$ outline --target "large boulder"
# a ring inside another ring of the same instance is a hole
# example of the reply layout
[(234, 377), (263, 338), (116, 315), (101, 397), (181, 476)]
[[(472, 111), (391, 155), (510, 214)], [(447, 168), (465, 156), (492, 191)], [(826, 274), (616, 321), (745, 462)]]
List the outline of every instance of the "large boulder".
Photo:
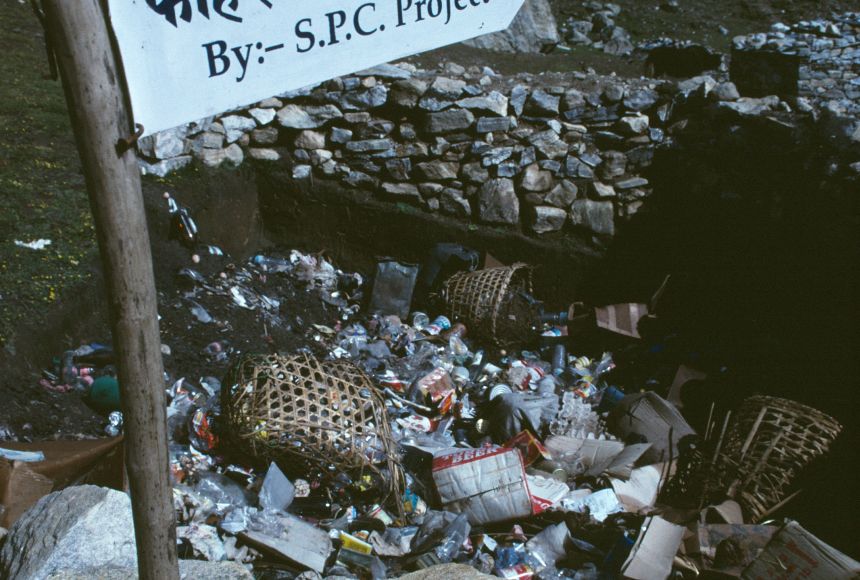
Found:
[(0, 553), (0, 578), (26, 578), (30, 580), (42, 580), (59, 571), (74, 571), (91, 569), (136, 568), (137, 562), (133, 522), (130, 501), (126, 494), (97, 486), (86, 485), (71, 487), (44, 497), (20, 517), (12, 527)]
[(486, 35), (467, 41), (466, 44), (473, 47), (503, 52), (534, 53), (540, 52), (542, 47), (548, 44), (556, 44), (560, 42), (560, 38), (557, 25), (550, 6), (549, 0), (526, 0), (523, 6), (511, 24), (506, 30)]

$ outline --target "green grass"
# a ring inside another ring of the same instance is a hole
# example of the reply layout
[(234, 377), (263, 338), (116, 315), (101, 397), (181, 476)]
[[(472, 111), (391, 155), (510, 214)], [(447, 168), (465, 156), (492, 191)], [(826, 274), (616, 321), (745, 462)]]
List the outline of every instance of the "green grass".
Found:
[[(63, 293), (89, 276), (89, 267), (97, 253), (94, 227), (60, 81), (46, 80), (48, 66), (41, 29), (27, 4), (8, 1), (0, 3), (0, 50), (5, 55), (0, 61), (0, 156), (0, 344), (8, 343), (23, 324), (37, 325), (53, 303), (62, 298)], [(41, 238), (51, 239), (53, 243), (41, 252), (17, 247), (13, 240), (30, 241)]]

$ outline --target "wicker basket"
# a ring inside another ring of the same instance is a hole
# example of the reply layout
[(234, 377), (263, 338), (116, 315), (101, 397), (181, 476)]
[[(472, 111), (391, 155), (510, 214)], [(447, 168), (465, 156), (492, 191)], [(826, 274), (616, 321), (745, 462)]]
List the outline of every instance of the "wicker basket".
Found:
[(352, 363), (344, 361), (319, 361), (309, 354), (299, 353), (291, 356), (275, 355), (244, 356), (227, 372), (222, 393), (222, 407), (229, 436), (235, 444), (255, 458), (289, 460), (295, 472), (314, 467), (352, 471), (368, 469), (379, 473), (378, 463), (386, 465), (390, 471), (388, 494), (400, 498), (404, 488), (403, 474), (396, 461), (396, 444), (392, 438), (384, 401), (365, 374)]
[(471, 334), (490, 339), (500, 346), (506, 346), (524, 341), (539, 318), (533, 305), (529, 304), (522, 295), (532, 293), (531, 268), (524, 264), (515, 264), (508, 267), (492, 268), (473, 272), (456, 274), (445, 282), (442, 294), (446, 304), (448, 316), (453, 320), (463, 321), (468, 327)]
[(720, 482), (719, 488), (741, 505), (749, 522), (757, 522), (772, 512), (782, 503), (793, 477), (815, 458), (825, 454), (842, 429), (841, 425), (831, 417), (815, 409), (791, 400), (766, 396), (753, 396), (744, 401), (736, 419), (726, 436), (726, 441), (714, 466), (713, 473)]

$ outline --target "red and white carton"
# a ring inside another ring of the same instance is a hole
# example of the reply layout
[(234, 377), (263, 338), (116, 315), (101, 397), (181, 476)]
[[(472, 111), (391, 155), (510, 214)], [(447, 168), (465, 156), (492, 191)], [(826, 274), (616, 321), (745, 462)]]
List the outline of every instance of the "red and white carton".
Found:
[(498, 447), (486, 447), (477, 449), (457, 449), (437, 455), (433, 458), (432, 473), (443, 507), (447, 510), (466, 514), (472, 525), (483, 524), (529, 516), (533, 513), (531, 496), (521, 455), (518, 450)]
[(539, 514), (558, 505), (570, 490), (569, 486), (565, 483), (552, 478), (549, 478), (528, 474), (527, 479), (532, 502), (532, 509), (534, 514)]

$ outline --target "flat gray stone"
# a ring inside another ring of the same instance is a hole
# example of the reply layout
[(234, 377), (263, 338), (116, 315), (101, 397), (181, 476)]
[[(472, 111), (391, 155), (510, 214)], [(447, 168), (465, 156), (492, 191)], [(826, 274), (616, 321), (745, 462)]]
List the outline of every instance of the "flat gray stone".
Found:
[(251, 108), (248, 112), (257, 122), (261, 126), (267, 125), (273, 121), (276, 116), (276, 110), (273, 108), (262, 108), (258, 107), (256, 108)]
[(529, 142), (547, 159), (558, 159), (566, 155), (568, 151), (568, 144), (559, 138), (558, 134), (552, 130), (548, 130), (533, 135), (529, 138)]
[(295, 148), (310, 149), (308, 150), (325, 148), (326, 142), (326, 137), (324, 133), (311, 130), (302, 130), (294, 141)]
[(493, 132), (501, 132), (508, 131), (511, 126), (511, 119), (508, 117), (480, 117), (477, 122), (476, 129), (477, 133), (482, 134)]
[(254, 119), (237, 115), (229, 115), (220, 119), (221, 124), (224, 128), (226, 133), (226, 139), (227, 143), (233, 143), (240, 139), (244, 134), (249, 132), (257, 127), (257, 123)]
[(428, 96), (436, 97), (440, 99), (454, 101), (460, 97), (466, 85), (465, 81), (458, 79), (452, 79), (444, 76), (440, 76), (435, 78), (428, 91)]
[(544, 192), (549, 190), (553, 184), (553, 177), (551, 172), (540, 169), (537, 164), (533, 164), (526, 167), (521, 179), (520, 186), (524, 191), (533, 192)]
[(427, 92), (428, 86), (426, 82), (412, 78), (407, 80), (401, 80), (393, 83), (390, 95), (391, 102), (402, 107), (413, 108), (417, 105), (422, 96)]
[(439, 198), (441, 212), (458, 217), (467, 217), (471, 216), (472, 211), (468, 200), (463, 195), (462, 191), (451, 188), (445, 188)]
[(420, 178), (429, 181), (447, 181), (457, 179), (459, 171), (459, 164), (452, 162), (436, 161), (420, 163), (416, 166), (416, 171)]
[(393, 198), (398, 201), (406, 201), (416, 203), (421, 203), (423, 199), (419, 191), (417, 186), (407, 183), (382, 183), (381, 188), (382, 192), (386, 195)]
[(280, 134), (276, 127), (263, 127), (253, 130), (251, 133), (251, 142), (260, 145), (271, 145), (276, 143)]
[(584, 227), (597, 234), (613, 236), (615, 232), (614, 225), (614, 214), (613, 203), (608, 201), (596, 201), (585, 199), (577, 199), (572, 205), (570, 213), (570, 218), (573, 225)]
[(479, 111), (492, 113), (498, 116), (503, 117), (507, 115), (509, 99), (497, 91), (491, 91), (488, 95), (472, 97), (459, 100), (457, 104), (462, 108)]
[(535, 220), (532, 225), (532, 229), (535, 233), (542, 234), (561, 230), (566, 222), (567, 216), (567, 211), (558, 207), (544, 206), (535, 206)]
[(335, 105), (309, 106), (304, 107), (292, 104), (290, 104), (279, 110), (277, 114), (278, 122), (282, 127), (294, 129), (315, 129), (323, 126), (331, 120), (343, 117), (343, 113)]
[(260, 161), (277, 161), (281, 159), (281, 155), (277, 150), (269, 148), (249, 148), (248, 152), (248, 156), (252, 159)]
[(578, 195), (578, 188), (574, 183), (567, 180), (561, 180), (550, 192), (545, 198), (546, 203), (559, 208), (569, 208)]
[(140, 158), (138, 162), (142, 175), (154, 175), (160, 177), (164, 177), (173, 172), (190, 165), (193, 159), (191, 155), (183, 155), (171, 158), (154, 163), (150, 163)]
[(348, 151), (355, 152), (372, 152), (385, 151), (394, 148), (395, 144), (391, 139), (369, 139), (371, 140), (353, 141), (348, 142), (345, 146)]
[(488, 223), (515, 225), (519, 223), (519, 201), (516, 194), (513, 181), (506, 178), (498, 178), (487, 181), (482, 187), (479, 193), (479, 216), (482, 221)]
[(468, 129), (475, 123), (475, 117), (470, 111), (463, 109), (455, 109), (434, 113), (428, 114), (427, 128), (428, 132), (435, 135)]
[(526, 103), (525, 110), (526, 114), (540, 117), (549, 116), (557, 116), (559, 112), (560, 97), (553, 95), (542, 89), (535, 89), (530, 96)]

